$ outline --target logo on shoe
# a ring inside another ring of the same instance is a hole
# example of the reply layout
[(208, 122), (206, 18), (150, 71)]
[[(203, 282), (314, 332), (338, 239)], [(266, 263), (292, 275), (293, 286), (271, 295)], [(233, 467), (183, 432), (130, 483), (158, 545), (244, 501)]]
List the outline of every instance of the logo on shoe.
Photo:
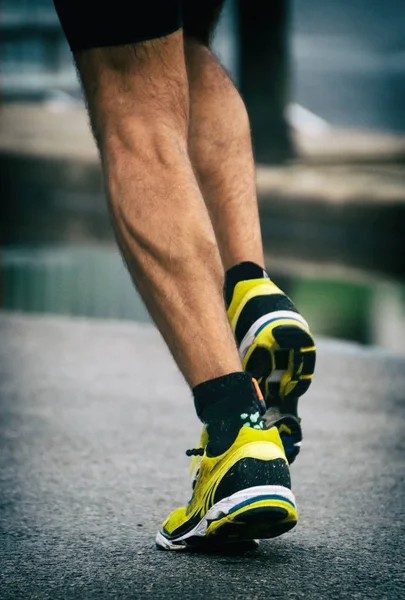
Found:
[(259, 411), (256, 412), (251, 414), (245, 413), (241, 413), (240, 417), (244, 422), (242, 426), (244, 427), (248, 427), (260, 430), (264, 428), (264, 423), (262, 419)]

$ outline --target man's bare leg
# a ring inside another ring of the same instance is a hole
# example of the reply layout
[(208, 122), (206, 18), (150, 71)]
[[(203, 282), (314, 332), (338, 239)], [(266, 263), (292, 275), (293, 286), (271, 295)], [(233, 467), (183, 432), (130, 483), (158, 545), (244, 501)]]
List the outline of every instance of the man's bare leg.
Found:
[(189, 105), (187, 76), (184, 59), (182, 31), (178, 31), (164, 38), (121, 47), (93, 49), (76, 53), (76, 60), (86, 95), (93, 129), (100, 151), (116, 236), (132, 277), (176, 361), (190, 386), (242, 369), (239, 357), (224, 308), (222, 295), (223, 273), (217, 246), (210, 220), (189, 159), (187, 145)]
[[(302, 436), (297, 411), (297, 400), (310, 386), (315, 364), (315, 345), (307, 324), (289, 298), (272, 282), (267, 279), (263, 270), (264, 261), (257, 202), (253, 157), (248, 116), (243, 102), (229, 77), (209, 49), (210, 37), (221, 0), (215, 0), (215, 9), (206, 5), (190, 10), (190, 18), (185, 23), (185, 50), (190, 90), (190, 114), (189, 151), (212, 221), (226, 272), (225, 283), (225, 298), (229, 316), (245, 370), (253, 375), (259, 382), (268, 406), (268, 423), (283, 425), (285, 446), (289, 460), (293, 461), (298, 453)], [(205, 29), (198, 25), (205, 22)]]
[(264, 262), (262, 242), (257, 203), (254, 164), (248, 116), (243, 102), (232, 81), (207, 46), (190, 37), (185, 44), (185, 48), (190, 90), (190, 118), (189, 151), (215, 231), (223, 264), (225, 270), (242, 261), (251, 261), (263, 266)]
[[(222, 294), (223, 270), (213, 228), (188, 155), (189, 88), (185, 63), (182, 31), (168, 35), (180, 25), (180, 12), (185, 4), (196, 6), (196, 2), (185, 3), (181, 0), (147, 3), (134, 21), (127, 0), (117, 0), (111, 5), (99, 3), (97, 18), (93, 19), (94, 2), (83, 0), (56, 0), (61, 21), (73, 49), (87, 49), (75, 53), (87, 100), (94, 133), (99, 147), (116, 235), (134, 281), (192, 390), (196, 411), (204, 426), (200, 447), (189, 452), (200, 461), (191, 498), (187, 505), (176, 509), (165, 520), (155, 539), (159, 547), (172, 550), (184, 549), (198, 540), (234, 541), (279, 535), (296, 525), (297, 515), (286, 456), (277, 429), (264, 430), (264, 404), (256, 383), (244, 372), (224, 307)], [(129, 44), (130, 39), (153, 41)], [(155, 365), (156, 378), (159, 373), (159, 365)]]

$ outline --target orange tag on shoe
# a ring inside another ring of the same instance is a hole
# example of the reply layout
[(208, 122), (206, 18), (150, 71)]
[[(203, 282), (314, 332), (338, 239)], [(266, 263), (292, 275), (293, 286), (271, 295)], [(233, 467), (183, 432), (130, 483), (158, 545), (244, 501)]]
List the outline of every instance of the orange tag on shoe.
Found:
[(257, 395), (259, 400), (264, 402), (264, 399), (258, 383), (256, 379), (254, 378), (252, 378), (252, 381), (255, 387)]

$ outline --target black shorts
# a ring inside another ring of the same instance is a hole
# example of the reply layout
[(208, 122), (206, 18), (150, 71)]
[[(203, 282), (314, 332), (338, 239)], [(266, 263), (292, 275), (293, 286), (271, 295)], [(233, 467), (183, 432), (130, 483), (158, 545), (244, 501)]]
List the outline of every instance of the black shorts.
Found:
[(183, 27), (185, 35), (199, 39), (203, 43), (207, 44), (214, 28), (222, 6), (225, 0), (54, 0), (55, 5), (59, 18), (72, 51), (100, 47), (125, 45), (162, 37), (170, 34)]

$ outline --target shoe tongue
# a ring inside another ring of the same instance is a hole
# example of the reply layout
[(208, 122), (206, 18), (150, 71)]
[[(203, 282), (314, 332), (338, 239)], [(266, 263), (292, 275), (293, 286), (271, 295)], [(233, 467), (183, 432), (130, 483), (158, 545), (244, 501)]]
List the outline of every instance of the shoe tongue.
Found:
[(225, 302), (227, 307), (231, 304), (235, 286), (241, 281), (264, 278), (268, 279), (268, 275), (264, 269), (255, 263), (246, 261), (247, 262), (242, 262), (227, 270), (225, 278), (224, 293)]

